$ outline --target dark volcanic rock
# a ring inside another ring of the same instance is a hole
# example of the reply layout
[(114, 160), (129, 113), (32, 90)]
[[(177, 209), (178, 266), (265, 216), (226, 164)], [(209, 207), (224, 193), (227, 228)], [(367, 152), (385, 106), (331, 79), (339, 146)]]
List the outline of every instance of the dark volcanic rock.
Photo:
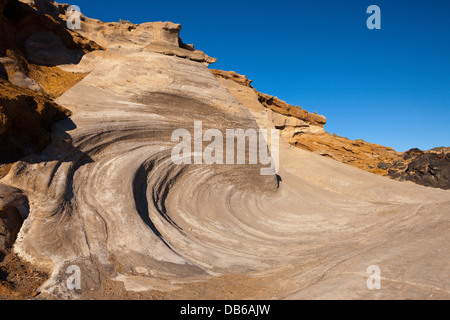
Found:
[[(445, 189), (450, 189), (450, 154), (438, 153), (419, 153), (415, 152), (415, 156), (404, 172), (396, 172), (392, 170), (389, 172), (392, 177), (402, 180), (406, 180), (414, 182), (418, 184)], [(404, 157), (412, 157), (411, 153), (407, 153)]]
[(379, 163), (378, 166), (379, 169), (385, 170), (389, 169), (390, 165), (386, 163)]
[(413, 148), (406, 152), (404, 156), (404, 159), (407, 160), (414, 158), (425, 153), (421, 150), (417, 148)]

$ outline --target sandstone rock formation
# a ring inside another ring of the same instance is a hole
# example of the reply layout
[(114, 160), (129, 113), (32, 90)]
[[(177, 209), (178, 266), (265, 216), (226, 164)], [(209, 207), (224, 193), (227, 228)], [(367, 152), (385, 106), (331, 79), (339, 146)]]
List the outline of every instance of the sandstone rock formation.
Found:
[[(96, 39), (106, 49), (85, 53), (78, 64), (59, 66), (64, 72), (89, 73), (55, 100), (73, 113), (71, 117), (54, 124), (52, 143), (41, 153), (30, 155), (13, 164), (9, 172), (0, 182), (7, 187), (0, 192), (26, 197), (30, 208), (13, 248), (14, 253), (35, 268), (46, 271), (48, 278), (37, 290), (36, 299), (161, 298), (182, 299), (328, 299), (396, 299), (449, 298), (448, 260), (450, 192), (392, 180), (369, 173), (317, 154), (297, 148), (281, 139), (278, 143), (280, 164), (278, 173), (263, 177), (260, 170), (264, 165), (175, 164), (170, 156), (177, 142), (171, 136), (177, 128), (193, 132), (194, 121), (203, 121), (203, 130), (254, 129), (288, 130), (295, 136), (323, 134), (324, 117), (291, 107), (276, 98), (260, 94), (242, 77), (234, 76), (238, 81), (215, 75), (207, 68), (209, 61), (172, 53), (181, 50), (194, 53), (171, 37), (163, 37), (169, 50), (157, 50), (152, 45), (153, 36), (141, 26), (142, 35), (126, 45), (121, 39), (130, 35), (121, 31), (104, 42)], [(367, 287), (367, 267), (378, 264), (382, 271), (383, 290), (370, 291)], [(81, 289), (67, 287), (68, 267), (78, 267), (81, 272)], [(113, 33), (129, 23), (109, 25)], [(86, 19), (86, 33), (90, 30), (92, 21)], [(95, 23), (99, 27), (109, 27), (102, 23)]]
[[(151, 22), (140, 24), (135, 24), (125, 21), (107, 23), (94, 19), (89, 18), (81, 14), (81, 29), (76, 31), (80, 34), (94, 41), (103, 47), (108, 49), (131, 48), (155, 52), (167, 55), (171, 55), (209, 64), (216, 62), (216, 59), (208, 56), (199, 50), (195, 50), (193, 45), (185, 44), (180, 37), (181, 25), (170, 22)], [(70, 20), (70, 14), (67, 10), (69, 5), (63, 5), (57, 4), (59, 14), (58, 17), (64, 21)]]
[[(97, 44), (66, 28), (65, 22), (54, 16), (37, 11), (17, 0), (0, 0), (0, 7), (0, 46), (0, 77), (17, 86), (39, 91), (45, 91), (56, 97), (80, 80), (80, 75), (65, 73), (55, 66), (68, 63), (77, 63), (85, 53), (101, 49)], [(41, 7), (44, 3), (56, 10), (56, 8), (45, 1), (40, 1)]]
[(384, 167), (379, 164), (390, 163), (394, 163), (401, 158), (400, 154), (391, 148), (366, 142), (362, 140), (353, 140), (326, 132), (316, 134), (306, 134), (297, 137), (291, 141), (292, 144), (303, 149), (319, 154), (353, 166), (378, 175), (387, 175), (389, 167)]
[(97, 44), (65, 28), (62, 22), (49, 15), (45, 15), (16, 0), (0, 0), (0, 9), (0, 83), (0, 178), (4, 175), (10, 167), (10, 163), (29, 153), (42, 151), (51, 140), (51, 125), (69, 116), (70, 112), (52, 101), (52, 97), (57, 97), (83, 78), (86, 74), (76, 74), (59, 69), (55, 65), (72, 62), (77, 63), (85, 53), (100, 48)]

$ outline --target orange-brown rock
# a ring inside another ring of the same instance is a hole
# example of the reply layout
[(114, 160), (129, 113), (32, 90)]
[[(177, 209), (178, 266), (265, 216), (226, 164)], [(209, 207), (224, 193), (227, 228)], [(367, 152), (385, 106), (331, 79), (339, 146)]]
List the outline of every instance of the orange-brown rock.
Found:
[(311, 113), (298, 106), (293, 106), (275, 97), (261, 93), (254, 89), (251, 83), (253, 82), (245, 76), (232, 71), (226, 71), (211, 69), (211, 72), (218, 78), (232, 81), (246, 87), (251, 88), (257, 96), (259, 101), (263, 106), (272, 111), (271, 116), (274, 122), (275, 126), (285, 132), (289, 131), (290, 133), (284, 135), (286, 136), (297, 133), (295, 128), (307, 126), (308, 127), (316, 127), (315, 132), (320, 132), (326, 123), (326, 119), (324, 116)]
[(237, 83), (241, 84), (247, 87), (253, 88), (254, 87), (250, 84), (253, 82), (244, 75), (241, 75), (233, 71), (226, 71), (215, 69), (210, 69), (211, 71), (217, 78), (230, 79)]
[(40, 64), (49, 65), (54, 65), (78, 62), (83, 54), (95, 50), (102, 49), (99, 45), (77, 33), (70, 30), (65, 27), (65, 23), (48, 14), (41, 14), (34, 10), (29, 6), (16, 0), (0, 0), (0, 29), (2, 36), (0, 40), (0, 56), (5, 56), (8, 49), (21, 54), (26, 57), (28, 61)]
[(1, 79), (0, 82), (0, 163), (6, 163), (14, 161), (27, 154), (41, 151), (48, 145), (51, 140), (51, 125), (55, 122), (66, 118), (70, 116), (71, 112), (55, 103), (50, 98), (43, 94), (29, 89), (21, 88)]
[(59, 97), (65, 92), (84, 78), (88, 73), (74, 73), (65, 71), (57, 67), (42, 66), (36, 65), (29, 65), (29, 75), (32, 79), (36, 80), (45, 92), (51, 96), (55, 98)]
[(310, 124), (323, 127), (326, 123), (326, 119), (324, 116), (311, 113), (298, 107), (290, 105), (276, 97), (260, 93), (258, 93), (261, 104), (277, 113), (287, 116), (294, 117), (304, 121)]
[(299, 135), (288, 141), (292, 144), (303, 149), (322, 155), (367, 171), (380, 175), (387, 175), (388, 171), (388, 167), (380, 166), (380, 163), (393, 164), (401, 159), (401, 155), (392, 148), (370, 143), (360, 140), (352, 140), (325, 132), (318, 134), (309, 134)]

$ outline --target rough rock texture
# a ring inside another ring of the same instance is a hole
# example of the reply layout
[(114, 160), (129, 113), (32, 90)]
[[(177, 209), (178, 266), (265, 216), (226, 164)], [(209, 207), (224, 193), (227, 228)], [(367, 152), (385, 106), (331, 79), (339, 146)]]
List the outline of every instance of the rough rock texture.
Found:
[(71, 113), (66, 109), (58, 105), (45, 95), (28, 89), (21, 88), (3, 80), (0, 80), (0, 163), (9, 163), (17, 160), (21, 157), (30, 153), (42, 151), (51, 141), (51, 127), (53, 123), (67, 118)]
[(41, 14), (30, 7), (16, 0), (1, 0), (0, 5), (0, 29), (2, 32), (2, 37), (0, 41), (0, 54), (5, 55), (7, 49), (17, 52), (21, 52), (30, 62), (39, 64), (50, 65), (55, 65), (79, 62), (83, 54), (101, 48), (97, 44), (66, 28), (64, 24), (50, 15)]
[[(139, 24), (135, 24), (125, 21), (107, 23), (81, 15), (81, 29), (76, 31), (80, 34), (94, 41), (103, 47), (111, 49), (124, 48), (140, 49), (188, 59), (207, 64), (215, 63), (216, 59), (208, 56), (201, 51), (195, 50), (193, 45), (183, 43), (180, 37), (181, 25), (170, 22), (151, 22)], [(59, 18), (66, 22), (69, 19), (70, 15), (66, 13), (69, 5), (65, 4), (55, 4), (58, 8)]]
[(386, 169), (389, 170), (388, 174), (393, 178), (402, 181), (411, 181), (422, 185), (446, 189), (450, 189), (450, 153), (443, 151), (439, 153), (432, 151), (425, 152), (418, 149), (412, 149), (404, 154), (402, 160), (398, 161), (391, 165), (386, 164)]
[(231, 80), (246, 87), (253, 88), (252, 84), (251, 86), (252, 80), (249, 79), (244, 75), (239, 74), (233, 71), (226, 71), (215, 69), (211, 69), (211, 72), (218, 78), (227, 80)]
[[(131, 294), (141, 294), (140, 298), (159, 297), (198, 299), (317, 298), (448, 298), (448, 278), (445, 271), (450, 253), (444, 243), (448, 242), (450, 192), (395, 181), (368, 173), (280, 142), (280, 169), (277, 176), (260, 176), (261, 165), (175, 165), (169, 156), (176, 142), (171, 140), (171, 132), (182, 127), (192, 131), (194, 120), (202, 120), (204, 129), (262, 128), (274, 129), (269, 109), (261, 103), (255, 91), (240, 102), (202, 63), (151, 52), (125, 48), (104, 51), (100, 62), (92, 64), (98, 57), (98, 52), (87, 54), (79, 66), (83, 70), (93, 67), (88, 76), (57, 99), (58, 103), (73, 111), (73, 118), (57, 123), (53, 143), (42, 153), (15, 164), (2, 182), (23, 190), (30, 202), (30, 214), (21, 230), (14, 249), (19, 256), (49, 272), (51, 278), (39, 289), (41, 298), (104, 298), (113, 287), (116, 296), (127, 297)], [(383, 274), (383, 291), (369, 291), (366, 286), (367, 267), (374, 264), (380, 265)], [(71, 265), (79, 266), (82, 272), (81, 290), (70, 291), (66, 285), (66, 268)]]
[(304, 121), (312, 125), (323, 128), (326, 123), (326, 118), (320, 115), (314, 114), (300, 108), (290, 105), (276, 97), (260, 93), (258, 93), (259, 99), (262, 105), (271, 110), (279, 114), (290, 117), (295, 117)]
[(76, 84), (84, 78), (88, 74), (82, 72), (74, 73), (65, 71), (58, 67), (54, 67), (35, 65), (29, 65), (29, 76), (37, 81), (44, 92), (49, 96), (53, 98), (56, 98), (60, 96), (70, 88)]
[(77, 63), (86, 52), (101, 49), (97, 44), (72, 31), (65, 28), (65, 22), (48, 14), (34, 10), (30, 7), (16, 0), (0, 0), (0, 46), (0, 78), (9, 81), (15, 85), (37, 91), (44, 91), (54, 96), (59, 95), (81, 79), (83, 75), (65, 73), (55, 66), (70, 63)]
[(10, 253), (0, 259), (0, 300), (26, 300), (36, 298), (40, 295), (39, 288), (48, 278), (46, 273), (36, 269), (33, 265), (21, 259), (13, 253)]
[(325, 132), (317, 134), (304, 134), (289, 141), (294, 145), (301, 148), (333, 159), (353, 166), (378, 175), (387, 175), (389, 167), (380, 166), (380, 163), (394, 163), (401, 159), (401, 155), (392, 148), (365, 142), (361, 140), (352, 140)]
[(18, 189), (0, 184), (0, 300), (7, 299), (21, 299), (30, 298), (37, 295), (39, 286), (43, 284), (47, 278), (46, 274), (38, 271), (33, 266), (17, 257), (11, 250), (24, 221), (28, 217), (29, 206), (27, 197)]
[(13, 84), (17, 86), (26, 88), (31, 89), (37, 91), (42, 89), (41, 85), (37, 81), (33, 79), (28, 75), (28, 71), (24, 68), (25, 62), (21, 64), (18, 61), (8, 57), (0, 57), (0, 66), (4, 71), (4, 76), (0, 77), (4, 80), (9, 80)]
[[(273, 111), (271, 114), (274, 118), (277, 127), (283, 131), (287, 127), (293, 126), (294, 128), (298, 123), (306, 123), (311, 126), (315, 126), (317, 131), (321, 131), (326, 123), (326, 118), (323, 116), (311, 113), (297, 106), (293, 106), (275, 97), (261, 93), (255, 90), (260, 103), (267, 108)], [(244, 76), (232, 71), (229, 72), (215, 69), (211, 69), (211, 71), (216, 77), (224, 79), (229, 79), (235, 82), (253, 89), (251, 85), (251, 81)]]
[(12, 248), (24, 220), (28, 215), (28, 202), (26, 197), (22, 194), (20, 190), (0, 184), (0, 260), (2, 260), (2, 256)]
[(51, 98), (60, 95), (83, 78), (87, 74), (67, 72), (62, 70), (55, 66), (45, 66), (79, 61), (84, 53), (101, 48), (96, 44), (65, 28), (61, 22), (50, 15), (45, 15), (16, 0), (0, 0), (0, 67), (0, 177), (4, 176), (10, 168), (10, 163), (29, 153), (41, 151), (46, 147), (51, 140), (50, 128), (53, 123), (69, 116), (70, 112), (54, 103)]

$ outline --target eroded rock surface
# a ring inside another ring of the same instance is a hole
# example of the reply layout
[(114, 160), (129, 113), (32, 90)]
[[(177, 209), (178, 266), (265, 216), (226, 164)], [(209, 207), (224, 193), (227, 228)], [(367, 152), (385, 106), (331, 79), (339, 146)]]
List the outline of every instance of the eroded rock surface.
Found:
[[(75, 31), (81, 35), (94, 41), (105, 48), (114, 49), (124, 48), (137, 49), (159, 53), (167, 55), (180, 57), (207, 64), (215, 63), (216, 59), (208, 56), (204, 52), (194, 49), (194, 45), (184, 43), (180, 37), (181, 25), (170, 22), (151, 22), (139, 24), (134, 24), (127, 21), (113, 22), (107, 23), (81, 15), (81, 29)], [(69, 5), (63, 4), (55, 4), (58, 8), (59, 13), (58, 17), (64, 21), (69, 20), (71, 13), (67, 11)]]
[[(169, 157), (174, 144), (170, 136), (175, 129), (186, 128), (192, 132), (194, 121), (202, 120), (205, 129), (274, 128), (269, 109), (261, 103), (257, 94), (240, 102), (202, 63), (172, 56), (127, 48), (104, 53), (103, 57), (83, 80), (58, 98), (56, 102), (72, 110), (72, 126), (67, 119), (57, 125), (52, 145), (29, 161), (16, 163), (2, 182), (21, 189), (30, 199), (30, 216), (26, 221), (14, 250), (21, 256), (53, 275), (41, 288), (40, 297), (73, 298), (105, 297), (112, 286), (117, 294), (124, 297), (131, 293), (147, 297), (158, 295), (173, 298), (296, 298), (315, 297), (388, 298), (448, 297), (445, 270), (449, 252), (441, 245), (448, 240), (449, 193), (379, 177), (280, 142), (280, 176), (260, 176), (260, 165), (175, 165)], [(366, 268), (379, 263), (386, 279), (382, 293), (366, 289)], [(83, 273), (82, 290), (69, 291), (65, 284), (67, 266), (78, 265)], [(87, 64), (99, 53), (91, 53), (84, 58)], [(430, 259), (436, 262), (431, 266), (427, 263)]]
[[(214, 75), (207, 67), (208, 62), (150, 49), (144, 37), (140, 43), (107, 46), (105, 51), (86, 53), (77, 65), (61, 66), (64, 71), (89, 73), (83, 79), (60, 96), (55, 102), (73, 112), (72, 118), (55, 123), (52, 142), (43, 152), (29, 156), (14, 164), (1, 183), (17, 189), (27, 197), (30, 209), (14, 245), (14, 252), (22, 259), (49, 274), (48, 280), (39, 287), (39, 298), (66, 299), (130, 298), (217, 299), (422, 299), (426, 298), (445, 299), (450, 298), (448, 273), (450, 192), (397, 181), (375, 175), (296, 147), (281, 139), (279, 143), (279, 172), (263, 177), (260, 170), (264, 165), (175, 164), (170, 156), (178, 141), (171, 136), (175, 130), (185, 129), (193, 134), (194, 122), (201, 121), (204, 129), (267, 129), (280, 130), (305, 127), (323, 129), (325, 118), (288, 105), (277, 99), (257, 93), (241, 76), (238, 82)], [(367, 267), (378, 264), (382, 272), (382, 290), (367, 290)], [(81, 270), (81, 289), (71, 290), (67, 285), (67, 269), (75, 266)], [(172, 50), (190, 50), (170, 44)], [(280, 114), (286, 118), (275, 119)]]
[(445, 189), (450, 189), (448, 170), (450, 165), (448, 148), (438, 148), (426, 152), (416, 149), (403, 153), (396, 151), (392, 148), (370, 143), (363, 140), (353, 140), (326, 132), (324, 128), (326, 121), (325, 117), (307, 112), (300, 107), (290, 105), (277, 98), (260, 93), (253, 88), (251, 79), (232, 71), (230, 72), (212, 69), (212, 73), (226, 86), (235, 97), (244, 103), (257, 96), (260, 103), (265, 107), (271, 110), (269, 114), (274, 125), (280, 132), (285, 141), (295, 146), (378, 175), (387, 176), (400, 181), (410, 181), (427, 186)]
[(58, 105), (45, 95), (28, 89), (21, 88), (3, 80), (0, 80), (0, 163), (7, 163), (15, 161), (21, 157), (30, 153), (42, 151), (51, 141), (51, 127), (53, 123), (64, 119), (71, 115), (70, 111)]
[[(22, 194), (20, 190), (0, 184), (0, 255), (5, 255), (12, 247), (16, 239), (24, 220), (27, 218), (29, 209), (28, 206), (28, 199)], [(3, 257), (0, 257), (1, 261)]]
[(434, 152), (430, 151), (424, 152), (417, 149), (412, 149), (404, 154), (402, 161), (398, 161), (391, 165), (387, 165), (387, 169), (389, 170), (389, 176), (400, 181), (411, 181), (422, 185), (446, 189), (450, 189), (450, 152)]
[[(101, 48), (96, 44), (65, 28), (62, 22), (46, 12), (40, 12), (16, 0), (0, 0), (0, 157), (0, 177), (4, 176), (9, 170), (11, 163), (28, 154), (41, 151), (51, 142), (51, 127), (53, 123), (68, 117), (70, 112), (53, 102), (53, 98), (57, 97), (83, 78), (87, 74), (67, 72), (60, 69), (55, 65), (70, 63), (77, 63), (85, 53)], [(47, 7), (57, 8), (49, 2)], [(40, 1), (41, 10), (44, 2)]]
[(28, 217), (29, 209), (29, 205), (27, 197), (18, 189), (6, 185), (0, 184), (0, 300), (7, 299), (27, 299), (39, 295), (39, 286), (43, 284), (48, 277), (46, 274), (35, 269), (31, 264), (26, 262), (15, 255), (12, 251), (13, 246), (21, 229), (24, 220)]

